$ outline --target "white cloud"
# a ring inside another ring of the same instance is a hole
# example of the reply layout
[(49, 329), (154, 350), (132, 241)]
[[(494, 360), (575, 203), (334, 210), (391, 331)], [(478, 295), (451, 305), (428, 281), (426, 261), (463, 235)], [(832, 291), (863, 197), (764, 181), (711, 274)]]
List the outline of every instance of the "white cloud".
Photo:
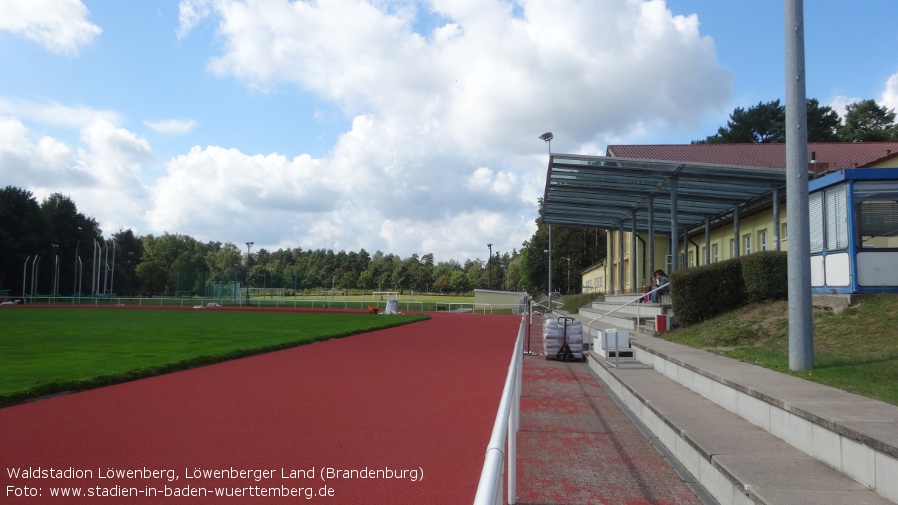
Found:
[(145, 217), (151, 230), (158, 232), (166, 231), (189, 234), (205, 240), (230, 240), (224, 233), (234, 237), (266, 235), (253, 240), (261, 244), (277, 244), (283, 236), (291, 236), (294, 225), (303, 226), (302, 216), (325, 216), (333, 210), (335, 203), (334, 191), (318, 177), (319, 162), (306, 156), (298, 157), (291, 160), (277, 154), (249, 156), (236, 150), (218, 147), (192, 148), (189, 153), (176, 157), (165, 164), (167, 174), (159, 179), (151, 191), (153, 203)]
[(76, 55), (81, 47), (92, 42), (94, 38), (102, 32), (101, 28), (88, 20), (89, 11), (80, 0), (6, 0), (0, 10), (0, 29), (19, 34), (39, 43), (51, 52)]
[[(292, 85), (316, 93), (355, 120), (325, 158), (298, 160), (258, 158), (230, 150), (227, 155), (197, 149), (168, 165), (169, 175), (154, 191), (156, 205), (148, 218), (153, 227), (190, 233), (209, 229), (211, 221), (224, 221), (248, 237), (267, 228), (273, 242), (313, 247), (379, 248), (400, 254), (435, 252), (437, 256), (482, 257), (480, 242), (501, 244), (502, 249), (518, 248), (532, 233), (536, 199), (542, 192), (546, 156), (531, 155), (545, 146), (536, 136), (550, 129), (564, 151), (597, 153), (610, 137), (619, 140), (651, 128), (697, 127), (705, 116), (717, 113), (727, 102), (733, 75), (718, 64), (712, 39), (700, 35), (696, 16), (672, 16), (664, 1), (610, 0), (531, 0), (513, 5), (501, 0), (436, 0), (429, 2), (342, 0), (320, 2), (181, 0), (179, 35), (183, 37), (203, 19), (216, 23), (222, 53), (209, 59), (207, 70), (221, 77), (232, 77), (257, 90), (283, 92)], [(265, 191), (294, 209), (266, 209)], [(231, 210), (214, 193), (245, 206), (242, 213)], [(199, 160), (211, 156), (219, 159), (214, 170)], [(225, 171), (234, 187), (219, 181)], [(271, 225), (253, 227), (255, 218)], [(317, 205), (304, 206), (307, 197)], [(302, 171), (311, 162), (314, 170)]]
[[(594, 141), (609, 132), (629, 131), (647, 122), (696, 126), (704, 113), (715, 112), (727, 99), (732, 76), (718, 65), (712, 40), (699, 34), (697, 17), (672, 16), (662, 1), (608, 0), (545, 0), (522, 3), (522, 16), (512, 15), (510, 4), (497, 0), (472, 2), (438, 1), (428, 5), (413, 4), (425, 14), (450, 20), (429, 33), (420, 34), (413, 31), (415, 18), (408, 9), (394, 10), (396, 4), (343, 0), (316, 3), (276, 1), (184, 0), (181, 8), (218, 17), (218, 32), (224, 42), (223, 53), (208, 63), (214, 73), (233, 76), (256, 88), (267, 89), (288, 82), (316, 92), (340, 104), (348, 113), (371, 112), (379, 117), (400, 116), (430, 131), (438, 127), (458, 146), (478, 153), (505, 152), (533, 144), (533, 136), (549, 128), (570, 143)], [(180, 27), (188, 30), (195, 21), (190, 16)]]
[(469, 177), (466, 184), (466, 188), (476, 191), (487, 191), (495, 195), (506, 196), (513, 194), (516, 191), (520, 192), (520, 186), (517, 175), (515, 173), (503, 171), (496, 173), (491, 169), (487, 167), (479, 167)]
[(881, 96), (880, 100), (880, 104), (892, 110), (898, 110), (898, 72), (889, 78), (886, 84), (886, 87)]
[(862, 99), (840, 95), (833, 98), (828, 105), (844, 120), (847, 111), (846, 107), (851, 104), (861, 101)]
[(162, 133), (176, 135), (180, 135), (189, 133), (195, 128), (197, 123), (195, 120), (173, 119), (167, 119), (165, 120), (148, 120), (144, 121), (144, 124), (153, 130)]
[(147, 142), (128, 131), (117, 127), (102, 119), (98, 119), (81, 130), (82, 147), (69, 145), (57, 139), (47, 136), (38, 137), (18, 119), (0, 116), (0, 177), (5, 183), (31, 190), (39, 200), (57, 192), (71, 196), (83, 213), (96, 218), (107, 232), (113, 232), (119, 228), (146, 228), (138, 217), (147, 204), (147, 188), (140, 179), (143, 167), (152, 161), (152, 153)]
[(212, 13), (212, 0), (182, 0), (179, 4), (179, 27), (177, 33), (179, 39), (185, 36), (201, 21)]
[[(244, 152), (210, 142), (162, 162), (155, 159), (149, 142), (125, 128), (118, 113), (83, 107), (0, 99), (0, 113), (16, 118), (0, 124), (0, 155), (35, 170), (28, 187), (51, 192), (66, 186), (77, 203), (88, 207), (108, 230), (129, 224), (139, 234), (168, 232), (189, 234), (202, 241), (254, 241), (258, 246), (381, 250), (402, 255), (433, 252), (439, 259), (484, 257), (486, 242), (502, 252), (517, 248), (534, 233), (533, 219), (545, 172), (545, 144), (536, 137), (549, 129), (557, 135), (552, 148), (570, 152), (599, 152), (609, 139), (624, 139), (645, 129), (695, 125), (727, 103), (732, 76), (717, 63), (713, 41), (699, 34), (696, 17), (673, 17), (662, 1), (610, 0), (526, 0), (514, 6), (503, 0), (435, 0), (428, 3), (382, 0), (332, 0), (325, 2), (290, 2), (282, 0), (184, 0), (180, 2), (178, 37), (184, 37), (204, 20), (215, 24), (221, 50), (207, 61), (208, 71), (263, 92), (290, 93), (294, 87), (316, 94), (353, 121), (325, 154), (317, 157)], [(66, 125), (80, 130), (79, 140), (67, 143), (28, 131), (27, 120)], [(163, 133), (189, 133), (197, 124), (190, 119), (145, 120), (145, 125)], [(49, 176), (56, 170), (72, 180), (63, 184)], [(159, 179), (150, 178), (154, 169), (165, 170)]]
[(110, 110), (95, 109), (87, 106), (79, 105), (73, 106), (65, 105), (55, 102), (32, 102), (20, 99), (0, 97), (0, 114), (2, 114), (36, 122), (80, 129), (99, 119), (115, 124), (119, 124), (123, 121), (120, 113)]

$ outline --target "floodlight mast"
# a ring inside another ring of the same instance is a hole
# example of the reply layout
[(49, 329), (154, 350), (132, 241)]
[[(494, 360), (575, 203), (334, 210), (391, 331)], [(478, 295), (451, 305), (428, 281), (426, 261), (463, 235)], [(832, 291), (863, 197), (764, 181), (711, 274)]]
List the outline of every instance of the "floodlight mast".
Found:
[[(551, 223), (548, 226), (548, 237), (549, 241), (548, 252), (548, 304), (547, 313), (552, 313), (552, 246)], [(553, 132), (546, 132), (538, 137), (548, 143), (550, 159), (551, 163), (551, 141), (554, 137)]]
[(249, 281), (248, 283), (249, 275), (249, 264), (251, 251), (251, 247), (255, 244), (251, 241), (246, 242), (247, 250), (246, 276), (246, 299), (248, 304), (250, 296), (249, 291)]
[(488, 289), (492, 289), (491, 265), (492, 251), (492, 243), (488, 243), (487, 245), (489, 249), (488, 262), (489, 279), (488, 284)]
[(551, 132), (547, 132), (543, 134), (538, 137), (548, 143), (549, 151), (550, 155), (551, 153), (551, 141), (554, 137), (555, 136)]

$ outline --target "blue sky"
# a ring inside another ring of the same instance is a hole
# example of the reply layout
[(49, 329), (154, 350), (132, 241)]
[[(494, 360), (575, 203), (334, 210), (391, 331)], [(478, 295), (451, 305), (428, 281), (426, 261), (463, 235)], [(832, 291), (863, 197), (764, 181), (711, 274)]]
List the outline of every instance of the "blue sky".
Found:
[[(268, 0), (4, 0), (0, 22), (0, 185), (24, 187), (41, 199), (56, 191), (71, 196), (83, 212), (98, 219), (106, 233), (129, 227), (139, 234), (184, 233), (203, 241), (256, 242), (256, 246), (379, 250), (403, 255), (434, 253), (438, 260), (484, 258), (488, 242), (499, 252), (517, 248), (533, 234), (537, 199), (542, 193), (547, 155), (540, 133), (554, 131), (553, 151), (602, 154), (609, 143), (684, 143), (713, 134), (733, 109), (784, 97), (783, 2), (767, 0), (532, 0), (515, 2), (495, 0), (339, 0), (295, 2)], [(839, 110), (852, 101), (871, 98), (890, 108), (898, 108), (898, 28), (881, 20), (898, 19), (898, 2), (889, 0), (805, 1), (807, 95)]]

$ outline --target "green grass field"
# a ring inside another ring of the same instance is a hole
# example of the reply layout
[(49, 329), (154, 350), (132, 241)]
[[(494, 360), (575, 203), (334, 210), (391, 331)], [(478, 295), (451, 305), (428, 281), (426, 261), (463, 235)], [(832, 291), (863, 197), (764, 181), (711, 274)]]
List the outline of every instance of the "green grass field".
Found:
[(894, 324), (898, 315), (898, 295), (864, 295), (859, 297), (859, 303), (839, 314), (815, 308), (813, 321), (815, 363), (813, 371), (790, 372), (788, 361), (788, 304), (784, 301), (752, 305), (690, 327), (678, 329), (661, 336), (666, 339), (811, 380), (892, 404), (898, 406), (898, 329)]
[(0, 405), (7, 405), (32, 397), (72, 390), (82, 390), (245, 356), (427, 319), (425, 315), (401, 315), (379, 316), (367, 314), (235, 311), (217, 310), (166, 310), (27, 308), (9, 307), (0, 310)]

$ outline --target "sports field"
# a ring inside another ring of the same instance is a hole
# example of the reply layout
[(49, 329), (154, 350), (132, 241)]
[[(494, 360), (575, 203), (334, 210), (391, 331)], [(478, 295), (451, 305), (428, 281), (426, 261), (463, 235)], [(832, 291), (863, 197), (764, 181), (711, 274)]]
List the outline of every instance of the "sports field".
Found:
[(8, 307), (0, 310), (0, 405), (9, 404), (31, 397), (71, 390), (82, 390), (259, 353), (390, 327), (426, 319), (425, 315), (373, 315), (361, 312), (330, 312), (205, 309), (166, 310), (117, 308), (36, 308)]

